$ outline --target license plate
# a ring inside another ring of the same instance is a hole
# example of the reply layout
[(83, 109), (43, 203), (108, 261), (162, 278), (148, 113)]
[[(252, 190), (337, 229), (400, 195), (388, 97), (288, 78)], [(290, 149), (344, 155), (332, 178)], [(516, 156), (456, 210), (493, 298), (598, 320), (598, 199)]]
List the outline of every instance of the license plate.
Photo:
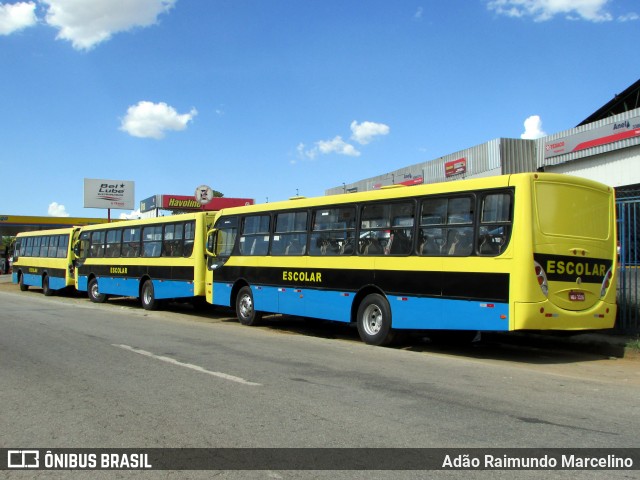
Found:
[(569, 300), (572, 301), (585, 301), (585, 293), (583, 292), (575, 292), (571, 291), (573, 292), (569, 292)]

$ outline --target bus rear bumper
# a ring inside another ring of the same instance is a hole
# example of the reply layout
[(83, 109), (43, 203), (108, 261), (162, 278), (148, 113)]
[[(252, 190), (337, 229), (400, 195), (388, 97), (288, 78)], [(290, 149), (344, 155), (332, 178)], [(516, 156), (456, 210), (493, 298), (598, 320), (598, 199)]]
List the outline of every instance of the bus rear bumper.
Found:
[(608, 329), (614, 327), (616, 316), (617, 305), (599, 301), (593, 308), (577, 311), (572, 311), (559, 308), (548, 300), (540, 303), (525, 303), (515, 302), (513, 320), (514, 318), (513, 330), (579, 330)]

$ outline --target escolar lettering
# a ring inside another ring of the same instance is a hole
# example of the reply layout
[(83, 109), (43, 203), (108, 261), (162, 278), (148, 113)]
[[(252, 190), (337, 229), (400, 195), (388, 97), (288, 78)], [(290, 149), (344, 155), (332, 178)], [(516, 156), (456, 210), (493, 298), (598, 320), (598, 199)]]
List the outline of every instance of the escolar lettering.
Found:
[(317, 283), (322, 282), (322, 276), (321, 272), (290, 271), (283, 271), (283, 275), (282, 277), (283, 281), (306, 282), (313, 282)]
[(584, 275), (589, 276), (604, 276), (606, 273), (606, 265), (602, 264), (593, 264), (569, 261), (560, 261), (548, 260), (546, 271), (549, 274), (554, 274), (563, 275), (563, 274), (580, 276)]

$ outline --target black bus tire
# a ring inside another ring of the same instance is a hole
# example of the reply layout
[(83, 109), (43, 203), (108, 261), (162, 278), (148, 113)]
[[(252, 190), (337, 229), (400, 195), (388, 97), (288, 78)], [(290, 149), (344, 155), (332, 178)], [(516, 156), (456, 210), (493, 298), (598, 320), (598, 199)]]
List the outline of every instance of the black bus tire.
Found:
[(360, 337), (364, 342), (370, 345), (382, 346), (390, 344), (394, 339), (394, 333), (391, 327), (391, 311), (388, 302), (385, 297), (379, 294), (369, 294), (361, 303), (358, 309), (357, 316), (357, 326)]
[(27, 291), (29, 287), (28, 285), (24, 283), (24, 275), (21, 273), (19, 277), (19, 285), (20, 291)]
[(250, 286), (245, 286), (240, 289), (236, 298), (236, 314), (239, 321), (242, 325), (251, 326), (257, 325), (260, 321), (262, 316), (261, 312), (257, 312), (255, 309), (252, 292)]
[(107, 295), (99, 293), (98, 284), (98, 280), (94, 277), (89, 281), (88, 286), (88, 295), (90, 300), (95, 303), (104, 303), (107, 299)]
[(160, 303), (155, 297), (153, 284), (151, 280), (144, 281), (142, 288), (140, 298), (142, 306), (145, 310), (154, 310), (158, 309)]
[(50, 287), (49, 284), (49, 277), (50, 276), (46, 275), (43, 277), (42, 284), (43, 294), (46, 296), (52, 296), (54, 292)]

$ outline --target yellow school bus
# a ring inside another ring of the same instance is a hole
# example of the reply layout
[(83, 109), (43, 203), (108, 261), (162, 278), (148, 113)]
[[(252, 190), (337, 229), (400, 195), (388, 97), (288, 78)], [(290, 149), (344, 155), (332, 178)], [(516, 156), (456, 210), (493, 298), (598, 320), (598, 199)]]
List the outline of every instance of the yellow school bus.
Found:
[(98, 303), (106, 301), (109, 296), (139, 297), (143, 307), (150, 310), (158, 308), (164, 300), (205, 298), (205, 253), (204, 246), (207, 232), (213, 224), (216, 213), (199, 212), (178, 215), (87, 226), (80, 229), (74, 251), (76, 256), (77, 272), (75, 284), (78, 291), (87, 292), (91, 301)]
[(44, 294), (48, 296), (59, 290), (74, 286), (75, 282), (74, 256), (72, 250), (73, 239), (80, 227), (65, 228), (19, 233), (16, 237), (13, 259), (12, 281), (20, 285), (20, 290), (25, 291), (31, 286), (41, 288)]
[(616, 316), (616, 230), (614, 189), (589, 180), (559, 174), (527, 173), (306, 199), (299, 198), (281, 202), (222, 210), (208, 238), (207, 300), (212, 304), (235, 308), (240, 323), (251, 325), (258, 323), (263, 313), (279, 313), (356, 324), (362, 340), (375, 346), (390, 343), (397, 332), (421, 330), (435, 338), (456, 332), (472, 336), (478, 331), (549, 330), (570, 331), (613, 328)]

